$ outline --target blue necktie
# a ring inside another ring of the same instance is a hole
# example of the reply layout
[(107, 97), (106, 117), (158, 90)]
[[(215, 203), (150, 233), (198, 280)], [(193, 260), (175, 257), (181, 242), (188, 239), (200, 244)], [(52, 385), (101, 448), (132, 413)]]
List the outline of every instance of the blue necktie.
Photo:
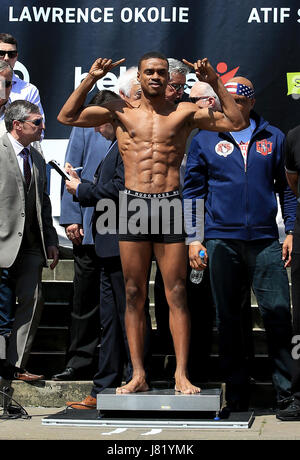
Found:
[(27, 148), (25, 148), (21, 151), (20, 155), (22, 156), (23, 160), (23, 171), (26, 184), (28, 190), (30, 185), (31, 179), (31, 169), (29, 159), (30, 152), (29, 151)]

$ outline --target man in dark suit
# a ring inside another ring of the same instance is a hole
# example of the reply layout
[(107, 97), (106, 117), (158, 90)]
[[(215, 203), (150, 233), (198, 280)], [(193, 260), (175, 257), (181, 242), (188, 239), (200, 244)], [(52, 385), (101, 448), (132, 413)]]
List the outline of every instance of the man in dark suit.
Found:
[[(90, 395), (80, 403), (67, 402), (67, 405), (76, 408), (83, 408), (96, 407), (96, 395), (105, 388), (116, 387), (121, 384), (124, 365), (127, 361), (127, 378), (131, 376), (130, 356), (128, 346), (124, 322), (125, 302), (125, 291), (117, 237), (112, 234), (99, 235), (96, 231), (97, 221), (102, 212), (95, 211), (93, 222), (93, 227), (95, 238), (95, 248), (101, 264), (100, 285), (100, 312), (101, 336), (98, 371), (94, 377), (94, 385)], [(92, 205), (96, 206), (99, 200), (106, 198), (117, 200), (119, 190), (124, 189), (123, 174), (123, 163), (119, 154), (116, 140), (111, 138), (115, 136), (113, 130), (109, 131), (109, 126), (103, 126), (103, 133), (111, 139), (112, 143), (106, 157), (101, 163), (96, 173), (97, 177), (95, 185), (88, 183), (83, 183), (78, 186), (78, 199), (82, 206)]]
[[(41, 286), (41, 276), (43, 266), (47, 266), (47, 258), (54, 260), (50, 266), (52, 270), (58, 263), (58, 238), (52, 222), (51, 204), (47, 191), (46, 168), (44, 157), (29, 144), (40, 139), (44, 127), (44, 122), (38, 107), (29, 101), (19, 100), (12, 103), (5, 111), (5, 123), (8, 133), (3, 135), (0, 142), (0, 273), (4, 268), (6, 275), (5, 280), (17, 297), (18, 303), (15, 309), (12, 331), (7, 343), (6, 360), (0, 371), (2, 377), (10, 379), (15, 378), (27, 381), (37, 380), (43, 377), (28, 373), (25, 368), (36, 329), (38, 325), (42, 307)], [(0, 310), (5, 307), (0, 303)]]

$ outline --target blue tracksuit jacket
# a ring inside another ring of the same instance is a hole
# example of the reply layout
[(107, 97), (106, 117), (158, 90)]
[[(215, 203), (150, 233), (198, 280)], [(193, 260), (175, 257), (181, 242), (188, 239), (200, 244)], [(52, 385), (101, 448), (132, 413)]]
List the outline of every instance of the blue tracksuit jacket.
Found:
[[(284, 166), (283, 150), (284, 134), (277, 128), (271, 125), (252, 111), (251, 116), (256, 122), (256, 126), (249, 144), (246, 167), (239, 147), (235, 142), (230, 133), (219, 133), (202, 130), (193, 138), (187, 160), (183, 194), (183, 198), (195, 200), (201, 198), (205, 199), (205, 227), (204, 231), (205, 239), (212, 238), (228, 238), (246, 240), (253, 240), (267, 238), (278, 238), (278, 228), (276, 223), (277, 207), (276, 192), (279, 196), (286, 231), (293, 229), (294, 225), (297, 202), (295, 197), (286, 182)], [(193, 226), (197, 216), (193, 215)]]

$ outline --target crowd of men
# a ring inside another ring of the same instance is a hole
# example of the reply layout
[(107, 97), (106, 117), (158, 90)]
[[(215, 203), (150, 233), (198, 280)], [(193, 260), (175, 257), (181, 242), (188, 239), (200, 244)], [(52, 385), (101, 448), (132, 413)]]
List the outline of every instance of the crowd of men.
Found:
[[(129, 69), (118, 81), (118, 92), (100, 91), (85, 105), (87, 95), (96, 82), (124, 61), (100, 58), (95, 61), (86, 77), (65, 102), (58, 115), (59, 122), (73, 127), (66, 154), (65, 167), (71, 178), (64, 183), (60, 222), (73, 245), (74, 267), (74, 289), (70, 347), (65, 368), (53, 376), (53, 380), (72, 380), (87, 374), (100, 339), (99, 361), (91, 393), (82, 401), (66, 402), (68, 406), (78, 409), (95, 408), (97, 395), (106, 388), (114, 388), (120, 394), (148, 391), (151, 383), (150, 355), (151, 325), (149, 310), (148, 284), (152, 260), (156, 260), (155, 298), (158, 333), (173, 343), (176, 359), (174, 390), (179, 393), (194, 394), (202, 392), (200, 386), (191, 382), (195, 368), (202, 368), (200, 344), (195, 338), (211, 331), (211, 322), (205, 318), (205, 306), (215, 304), (222, 378), (226, 385), (226, 404), (222, 416), (248, 410), (251, 396), (251, 345), (250, 290), (254, 291), (265, 327), (277, 405), (277, 417), (281, 420), (300, 420), (300, 360), (293, 346), (300, 330), (299, 284), (299, 172), (299, 128), (294, 129), (286, 136), (254, 111), (255, 91), (253, 83), (244, 76), (234, 77), (224, 85), (206, 58), (193, 63), (166, 57), (159, 52), (150, 52), (141, 57), (137, 67)], [(8, 380), (36, 381), (44, 378), (25, 369), (41, 313), (41, 271), (50, 258), (52, 270), (58, 262), (58, 239), (52, 223), (51, 209), (41, 146), (45, 121), (38, 92), (34, 86), (19, 80), (12, 71), (18, 56), (17, 42), (10, 34), (0, 34), (0, 152), (1, 195), (0, 212), (0, 376)], [(278, 194), (287, 237), (281, 248), (276, 220)], [(206, 281), (196, 289), (189, 280), (190, 269), (205, 270)], [(191, 89), (188, 101), (184, 96), (187, 74), (192, 68), (199, 80)], [(292, 266), (293, 317), (291, 311), (287, 266)], [(200, 249), (205, 251), (204, 259), (199, 256)]]

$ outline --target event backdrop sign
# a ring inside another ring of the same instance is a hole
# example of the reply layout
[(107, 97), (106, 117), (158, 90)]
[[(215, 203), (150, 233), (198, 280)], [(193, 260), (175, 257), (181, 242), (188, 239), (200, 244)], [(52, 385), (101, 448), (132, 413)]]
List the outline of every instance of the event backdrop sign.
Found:
[[(256, 90), (256, 111), (285, 132), (300, 123), (300, 5), (299, 0), (245, 0), (241, 2), (237, 0), (77, 0), (69, 2), (1, 0), (0, 31), (11, 33), (19, 42), (19, 60), (15, 69), (21, 77), (35, 84), (39, 89), (46, 117), (46, 131), (42, 146), (46, 159), (55, 158), (62, 163), (71, 128), (59, 124), (56, 119), (58, 112), (69, 95), (85, 76), (96, 57), (108, 57), (116, 60), (126, 57), (124, 64), (110, 72), (103, 81), (99, 81), (91, 92), (90, 98), (97, 89), (114, 89), (118, 76), (128, 68), (137, 65), (140, 56), (151, 50), (160, 51), (168, 57), (193, 61), (207, 56), (224, 81), (235, 75), (245, 76), (253, 82)], [(54, 171), (51, 175), (51, 195), (54, 216), (59, 216), (59, 188), (52, 180), (59, 181)], [(188, 77), (187, 97), (196, 77), (192, 73)]]

